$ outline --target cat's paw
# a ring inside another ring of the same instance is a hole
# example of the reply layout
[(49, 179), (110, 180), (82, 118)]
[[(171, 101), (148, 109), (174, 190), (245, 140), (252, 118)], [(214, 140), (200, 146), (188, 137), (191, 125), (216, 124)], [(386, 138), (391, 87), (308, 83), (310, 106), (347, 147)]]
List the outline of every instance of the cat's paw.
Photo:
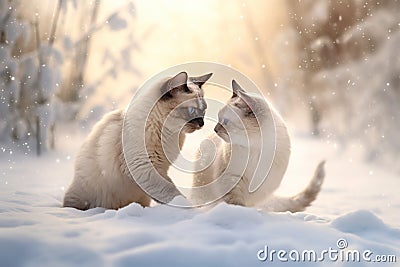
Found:
[(246, 206), (243, 197), (238, 196), (230, 194), (227, 194), (224, 198), (224, 202), (228, 203), (226, 204), (241, 206)]

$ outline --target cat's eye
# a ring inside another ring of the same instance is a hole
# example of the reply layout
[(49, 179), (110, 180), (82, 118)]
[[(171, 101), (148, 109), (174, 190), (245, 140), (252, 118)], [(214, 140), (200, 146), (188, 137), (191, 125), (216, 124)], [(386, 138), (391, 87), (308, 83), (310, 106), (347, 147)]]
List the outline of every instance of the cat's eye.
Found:
[(223, 124), (226, 125), (229, 123), (229, 119), (225, 118), (223, 120)]
[(188, 112), (191, 116), (192, 115), (195, 113), (195, 108), (193, 107), (188, 107)]

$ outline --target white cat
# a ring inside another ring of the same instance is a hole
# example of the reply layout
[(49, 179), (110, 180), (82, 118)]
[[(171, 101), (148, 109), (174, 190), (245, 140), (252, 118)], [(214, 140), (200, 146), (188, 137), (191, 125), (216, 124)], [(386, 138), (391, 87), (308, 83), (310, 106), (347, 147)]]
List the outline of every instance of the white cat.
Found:
[[(242, 89), (234, 79), (232, 83), (233, 94), (230, 100), (218, 113), (218, 123), (214, 129), (216, 133), (209, 138), (216, 145), (216, 154), (206, 149), (202, 149), (196, 169), (207, 168), (194, 174), (192, 200), (195, 205), (202, 205), (217, 199), (222, 196), (219, 200), (227, 203), (251, 207), (256, 206), (264, 206), (266, 210), (279, 211), (289, 210), (294, 212), (302, 210), (314, 200), (320, 189), (324, 177), (323, 162), (319, 165), (310, 185), (302, 193), (290, 198), (282, 198), (274, 197), (266, 205), (267, 201), (280, 184), (288, 164), (290, 153), (290, 140), (285, 123), (276, 110), (260, 95), (249, 93)], [(202, 187), (208, 190), (196, 190)], [(208, 162), (213, 162), (207, 167)]]
[[(204, 124), (203, 118), (207, 107), (203, 97), (202, 85), (210, 78), (212, 74), (196, 77), (188, 77), (187, 72), (182, 72), (171, 78), (163, 79), (152, 87), (142, 91), (134, 99), (127, 110), (118, 110), (108, 113), (95, 126), (87, 139), (82, 146), (75, 163), (75, 173), (73, 181), (66, 193), (64, 199), (63, 207), (72, 207), (83, 210), (96, 207), (117, 209), (136, 201), (143, 206), (149, 206), (152, 197), (162, 203), (168, 202), (180, 193), (167, 175), (167, 171), (170, 164), (178, 155), (184, 141), (185, 134), (201, 128)], [(142, 188), (146, 189), (145, 193)]]

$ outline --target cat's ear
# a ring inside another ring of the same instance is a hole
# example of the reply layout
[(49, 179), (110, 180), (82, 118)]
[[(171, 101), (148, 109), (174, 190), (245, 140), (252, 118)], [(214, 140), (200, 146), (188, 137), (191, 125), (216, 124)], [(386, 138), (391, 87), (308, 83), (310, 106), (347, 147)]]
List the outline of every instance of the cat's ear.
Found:
[(254, 115), (257, 105), (256, 101), (249, 95), (247, 93), (235, 80), (232, 80), (232, 89), (233, 91), (232, 98), (239, 97), (239, 98), (236, 103), (237, 106), (243, 110), (246, 114), (247, 115)]
[(232, 80), (232, 89), (233, 91), (232, 98), (234, 98), (241, 95), (245, 94), (247, 92), (234, 80)]
[(190, 78), (193, 83), (200, 87), (208, 80), (210, 79), (210, 78), (213, 74), (214, 73), (210, 73), (208, 74), (196, 77), (192, 77)]
[(166, 81), (166, 83), (162, 86), (161, 91), (163, 98), (170, 98), (174, 96), (179, 90), (187, 90), (187, 86), (188, 74), (185, 72), (180, 72), (175, 76)]

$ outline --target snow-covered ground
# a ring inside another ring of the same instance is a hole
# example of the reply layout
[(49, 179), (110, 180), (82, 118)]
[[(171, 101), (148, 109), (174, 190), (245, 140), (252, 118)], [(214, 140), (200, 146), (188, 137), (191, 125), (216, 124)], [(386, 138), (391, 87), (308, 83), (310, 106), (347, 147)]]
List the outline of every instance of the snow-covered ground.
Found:
[[(71, 134), (58, 141), (61, 145), (56, 152), (50, 152), (42, 157), (27, 156), (3, 147), (0, 158), (0, 265), (5, 267), (20, 266), (217, 266), (264, 266), (296, 265), (295, 258), (306, 260), (315, 250), (317, 261), (306, 265), (317, 266), (370, 266), (366, 259), (375, 260), (378, 255), (394, 255), (398, 263), (382, 263), (381, 266), (398, 266), (400, 259), (400, 176), (395, 173), (361, 161), (362, 149), (355, 145), (344, 149), (332, 142), (318, 141), (301, 134), (295, 135), (293, 139), (293, 151), (288, 172), (278, 193), (285, 195), (294, 194), (306, 185), (320, 159), (327, 159), (327, 174), (323, 189), (318, 198), (306, 212), (294, 214), (286, 213), (265, 213), (255, 209), (221, 204), (211, 209), (182, 209), (160, 204), (150, 208), (143, 208), (134, 203), (117, 211), (98, 208), (83, 212), (69, 208), (61, 208), (63, 195), (72, 178), (74, 156), (82, 141), (82, 137)], [(352, 262), (353, 256), (359, 252), (361, 262)], [(345, 259), (350, 254), (350, 262)]]

